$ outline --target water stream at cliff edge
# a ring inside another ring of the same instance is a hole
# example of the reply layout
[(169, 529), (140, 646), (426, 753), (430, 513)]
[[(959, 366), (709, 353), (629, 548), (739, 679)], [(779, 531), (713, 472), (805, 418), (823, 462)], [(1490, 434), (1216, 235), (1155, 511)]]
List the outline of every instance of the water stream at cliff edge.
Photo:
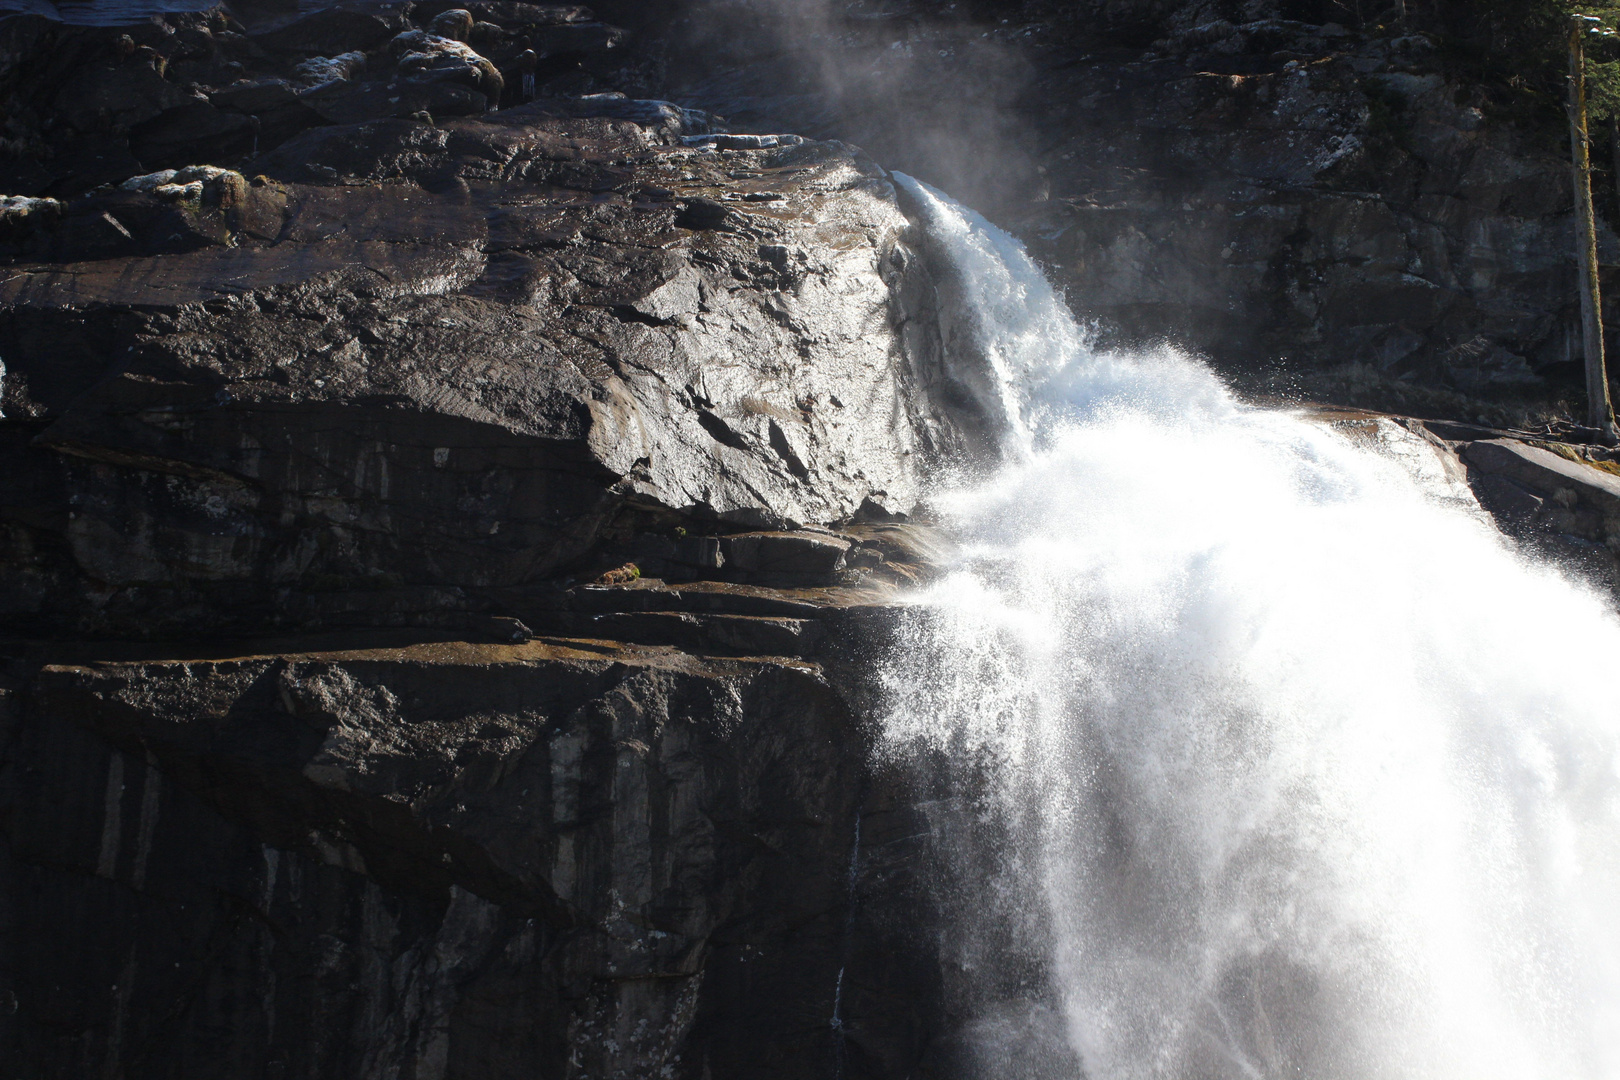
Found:
[[(940, 494), (936, 504), (964, 547), (958, 566), (919, 600), (887, 669), (889, 754), (949, 762), (976, 780), (969, 824), (940, 842), (991, 910), (958, 925), (957, 975), (984, 1007), (1008, 986), (1044, 1003), (1061, 1053), (1030, 1054), (1033, 1027), (982, 1040), (985, 1074), (1219, 1080), (1226, 1078), (1560, 1080), (1620, 1077), (1620, 621), (1598, 596), (1518, 554), (1456, 491), (1378, 451), (1293, 414), (1241, 405), (1206, 366), (1170, 350), (1128, 355), (1098, 350), (1015, 240), (917, 181), (898, 176), (955, 275), (947, 330), (971, 337), (984, 362), (976, 392), (1004, 429), (1005, 462), (991, 480)], [(1034, 956), (1039, 986), (1013, 967)], [(993, 922), (1005, 940), (973, 946)]]

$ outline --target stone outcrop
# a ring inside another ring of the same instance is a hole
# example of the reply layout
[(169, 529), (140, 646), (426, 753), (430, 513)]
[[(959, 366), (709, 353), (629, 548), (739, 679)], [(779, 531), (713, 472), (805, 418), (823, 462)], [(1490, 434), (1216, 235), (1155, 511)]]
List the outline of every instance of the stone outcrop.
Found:
[[(1370, 25), (1358, 33), (1344, 5), (1267, 2), (872, 4), (856, 8), (715, 1), (684, 5), (688, 17), (665, 24), (675, 96), (766, 131), (793, 117), (798, 131), (857, 142), (885, 163), (950, 191), (1022, 237), (1066, 290), (1070, 304), (1122, 341), (1177, 340), (1255, 389), (1503, 426), (1579, 413), (1581, 348), (1573, 277), (1571, 188), (1556, 107), (1534, 114), (1467, 77), (1433, 37)], [(1601, 250), (1606, 263), (1620, 258), (1620, 248), (1605, 226)]]
[[(0, 30), (0, 93), (7, 114), (0, 194), (57, 198), (140, 173), (204, 163), (238, 168), (308, 127), (418, 116), (474, 115), (527, 100), (628, 90), (624, 112), (657, 95), (727, 116), (733, 129), (844, 139), (957, 195), (1025, 238), (1082, 311), (1126, 341), (1172, 337), (1255, 388), (1506, 426), (1562, 417), (1578, 406), (1581, 351), (1570, 271), (1571, 200), (1556, 114), (1538, 118), (1463, 74), (1434, 37), (1355, 22), (1331, 3), (1174, 1), (1150, 4), (961, 3), (782, 4), (765, 0), (680, 0), (607, 6), (630, 33), (577, 8), (495, 2), (458, 7), (351, 2), (300, 15), (253, 3), (128, 27), (65, 28), (37, 16), (8, 18)], [(668, 105), (672, 125), (693, 132), (709, 121)], [(1605, 228), (1603, 257), (1620, 260), (1620, 246)]]
[(568, 116), (531, 106), (434, 125), (404, 119), (313, 129), (259, 160), (255, 176), (181, 170), (68, 202), (58, 218), (12, 238), (0, 309), (8, 451), (6, 614), (43, 631), (126, 635), (328, 625), (391, 610), (403, 622), (501, 605), (500, 595), (638, 559), (656, 576), (733, 566), (743, 574), (770, 572), (771, 558), (739, 540), (700, 542), (703, 533), (888, 519), (912, 509), (927, 462), (967, 437), (948, 407), (931, 406), (927, 375), (896, 323), (889, 299), (922, 270), (902, 238), (907, 224), (880, 169), (838, 145), (801, 143), (754, 151), (666, 144), (635, 121)]
[[(860, 671), (884, 646), (896, 598), (947, 559), (944, 539), (910, 518), (932, 466), (978, 445), (977, 420), (944, 383), (927, 319), (909, 320), (933, 288), (885, 171), (845, 144), (713, 133), (711, 117), (662, 101), (601, 91), (555, 57), (603, 55), (623, 37), (585, 12), (492, 2), (467, 8), (340, 5), (294, 18), (215, 12), (102, 31), (9, 19), (3, 68), (22, 139), (0, 225), (0, 619), (0, 1059), (41, 1077), (746, 1077), (938, 1074), (951, 1057), (913, 796), (872, 763)], [(93, 142), (106, 159), (91, 169), (71, 156)]]
[[(810, 664), (700, 660), (668, 650), (558, 645), (476, 646), (448, 643), (314, 653), (48, 665), (31, 688), (30, 721), (8, 747), (4, 907), (0, 907), (0, 965), (11, 1010), (0, 1029), (7, 1060), (49, 1075), (306, 1076), (826, 1076), (839, 971), (848, 958), (848, 872), (865, 766), (861, 740), (845, 707)], [(69, 921), (79, 927), (75, 949), (59, 952)]]
[[(617, 6), (642, 21), (640, 39), (578, 7), (438, 2), (284, 10), (245, 6), (106, 27), (67, 27), (36, 16), (0, 20), (0, 265), (0, 1060), (29, 1077), (447, 1080), (549, 1077), (963, 1077), (967, 1000), (939, 911), (978, 894), (929, 881), (923, 863), (931, 832), (980, 827), (966, 808), (873, 760), (867, 675), (891, 641), (901, 595), (951, 561), (950, 544), (916, 511), (931, 468), (983, 449), (979, 418), (941, 364), (932, 272), (884, 170), (853, 146), (774, 132), (845, 130), (861, 97), (800, 99), (789, 123), (736, 134), (700, 106), (786, 109), (803, 84), (781, 51), (757, 53), (680, 105), (645, 93), (664, 70), (647, 23), (681, 16), (668, 5)], [(1495, 193), (1427, 219), (1371, 169), (1368, 49), (1319, 27), (1179, 27), (1159, 44), (1082, 57), (1071, 29), (961, 25), (997, 64), (1026, 50), (1047, 76), (1062, 138), (1035, 154), (1015, 131), (984, 145), (1002, 185), (959, 189), (1025, 230), (1119, 324), (1188, 315), (1220, 342), (1231, 296), (1285, 295), (1291, 307), (1256, 333), (1377, 350), (1396, 320), (1432, 344), (1473, 318), (1529, 341), (1556, 300), (1544, 280), (1559, 214), (1532, 156), (1493, 143), (1433, 84), (1436, 153)], [(1510, 530), (1605, 574), (1619, 535), (1611, 461), (1457, 424), (1417, 428)], [(1412, 235), (1431, 253), (1480, 228), (1524, 258), (1410, 316)], [(1211, 75), (1316, 38), (1330, 56)], [(1311, 253), (1297, 289), (1269, 275), (1282, 250)], [(1146, 158), (1180, 163), (1136, 187), (1121, 182)], [(1201, 294), (1198, 258), (1231, 269)], [(1104, 151), (1128, 120), (1147, 140)], [(940, 162), (900, 139), (894, 161)]]
[(1527, 554), (1556, 565), (1570, 577), (1609, 594), (1620, 603), (1620, 452), (1605, 448), (1550, 441), (1527, 432), (1509, 432), (1468, 424), (1375, 414), (1352, 410), (1320, 409), (1305, 414), (1401, 462), (1436, 499), (1493, 524)]
[(1587, 450), (1587, 457), (1568, 445), (1506, 438), (1478, 438), (1457, 444), (1469, 471), (1469, 483), (1484, 507), (1490, 511), (1505, 531), (1524, 540), (1531, 549), (1568, 564), (1620, 597), (1620, 456)]

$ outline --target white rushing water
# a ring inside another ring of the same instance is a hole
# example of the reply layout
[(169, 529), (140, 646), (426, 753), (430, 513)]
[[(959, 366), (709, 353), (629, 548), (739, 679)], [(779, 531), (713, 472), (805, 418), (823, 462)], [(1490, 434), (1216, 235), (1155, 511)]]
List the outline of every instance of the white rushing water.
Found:
[[(955, 271), (947, 335), (971, 339), (984, 362), (974, 393), (1003, 426), (1005, 463), (990, 480), (937, 496), (944, 523), (964, 544), (959, 566), (920, 600), (887, 671), (889, 752), (951, 763), (977, 792), (968, 823), (940, 843), (974, 891), (958, 933), (961, 980), (987, 1003), (1013, 983), (1056, 1018), (1062, 1054), (996, 1061), (1022, 1040), (1017, 1022), (984, 1042), (985, 1074), (1195, 1080), (1237, 1078), (1516, 1080), (1620, 1078), (1620, 621), (1597, 595), (1522, 557), (1484, 520), (1396, 459), (1295, 414), (1242, 406), (1205, 365), (1167, 350), (1132, 356), (1098, 351), (1015, 240), (921, 184), (901, 176), (937, 252)], [(1005, 971), (1020, 949), (1037, 958), (1038, 986)]]

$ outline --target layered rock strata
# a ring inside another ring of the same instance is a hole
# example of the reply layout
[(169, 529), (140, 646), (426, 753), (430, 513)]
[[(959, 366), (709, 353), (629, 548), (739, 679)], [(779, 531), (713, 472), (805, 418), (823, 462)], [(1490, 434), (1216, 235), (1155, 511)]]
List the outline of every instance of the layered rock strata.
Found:
[[(939, 974), (917, 885), (918, 811), (871, 762), (857, 671), (882, 645), (888, 610), (943, 559), (943, 540), (908, 519), (932, 465), (978, 445), (977, 421), (945, 384), (928, 319), (907, 322), (933, 289), (884, 172), (851, 148), (796, 138), (710, 138), (689, 112), (657, 102), (572, 97), (457, 118), (409, 117), (312, 126), (241, 170), (186, 161), (7, 211), (0, 302), (3, 459), (5, 670), (0, 717), (0, 1057), (32, 1076), (367, 1077), (901, 1075), (941, 1059)], [(343, 83), (362, 63), (329, 48), (333, 65), (301, 68)]]
[[(940, 932), (951, 897), (925, 858), (933, 833), (976, 826), (970, 807), (873, 759), (869, 676), (905, 591), (950, 563), (949, 543), (912, 513), (933, 467), (983, 450), (981, 423), (943, 357), (930, 264), (882, 169), (848, 146), (787, 136), (714, 134), (712, 118), (661, 100), (585, 93), (626, 38), (585, 12), (492, 1), (464, 8), (342, 5), (315, 13), (207, 14), (82, 33), (32, 20), (3, 23), (5, 88), (26, 147), (6, 161), (18, 195), (0, 207), (0, 900), (0, 1058), (20, 1076), (145, 1078), (938, 1077), (969, 1075), (964, 1024), (979, 1012)], [(1620, 542), (1609, 464), (1493, 430), (1409, 425), (1508, 527), (1601, 573)], [(574, 92), (524, 103), (526, 79)]]
[[(505, 646), (419, 641), (256, 651), (248, 648), (45, 664), (7, 705), (0, 856), (0, 1049), (22, 1076), (245, 1077), (795, 1076), (904, 1075), (927, 1055), (929, 973), (904, 969), (922, 944), (910, 928), (926, 898), (885, 886), (862, 908), (851, 891), (907, 855), (909, 826), (867, 776), (863, 739), (846, 706), (812, 662), (701, 658), (666, 648), (562, 641)], [(864, 857), (855, 852), (858, 816), (866, 833)]]

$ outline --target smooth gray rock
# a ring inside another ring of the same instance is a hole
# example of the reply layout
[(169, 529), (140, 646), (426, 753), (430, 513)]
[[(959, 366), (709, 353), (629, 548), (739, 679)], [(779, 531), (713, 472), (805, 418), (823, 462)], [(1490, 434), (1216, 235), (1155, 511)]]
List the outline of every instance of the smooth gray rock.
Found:
[(797, 532), (762, 532), (737, 534), (725, 537), (721, 542), (726, 568), (750, 574), (795, 576), (817, 578), (830, 576), (843, 567), (845, 556), (852, 546), (849, 540), (833, 535), (801, 531)]
[(1571, 502), (1583, 503), (1606, 518), (1613, 518), (1620, 528), (1620, 477), (1567, 459), (1550, 451), (1510, 439), (1489, 439), (1468, 443), (1463, 454), (1469, 463), (1487, 472), (1504, 476), (1525, 488), (1546, 498), (1558, 498), (1561, 492), (1573, 495)]
[(1514, 439), (1479, 439), (1461, 444), (1470, 482), (1482, 506), (1489, 510), (1506, 532), (1523, 540), (1533, 549), (1562, 562), (1597, 585), (1620, 597), (1620, 476)]

